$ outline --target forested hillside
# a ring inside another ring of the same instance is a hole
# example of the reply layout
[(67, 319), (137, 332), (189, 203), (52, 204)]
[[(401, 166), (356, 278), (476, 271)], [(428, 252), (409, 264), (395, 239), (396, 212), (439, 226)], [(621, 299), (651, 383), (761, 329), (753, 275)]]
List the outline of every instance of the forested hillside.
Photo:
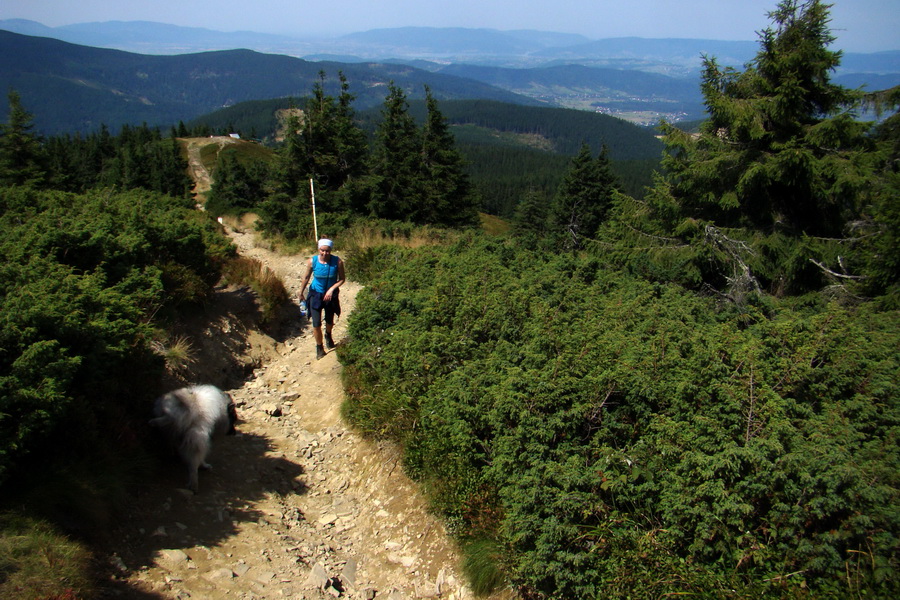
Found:
[[(334, 76), (340, 69), (349, 78), (361, 107), (378, 106), (384, 100), (387, 84), (391, 82), (408, 90), (413, 97), (424, 98), (422, 85), (428, 85), (439, 98), (485, 98), (530, 104), (537, 102), (478, 82), (392, 64), (311, 62), (284, 55), (264, 54), (247, 50), (232, 50), (168, 56), (152, 56), (76, 45), (52, 39), (26, 36), (0, 30), (0, 86), (5, 90), (16, 89), (35, 116), (35, 125), (42, 134), (93, 132), (104, 124), (115, 132), (123, 124), (135, 125), (145, 122), (152, 126), (165, 127), (241, 101), (269, 98), (299, 97), (307, 93), (323, 70)], [(336, 93), (338, 84), (328, 81), (329, 91)]]
[[(623, 191), (635, 197), (642, 197), (645, 188), (652, 183), (652, 174), (659, 166), (663, 145), (656, 137), (655, 132), (609, 116), (579, 110), (545, 107), (531, 107), (487, 100), (452, 100), (441, 102), (441, 112), (449, 125), (459, 150), (465, 159), (467, 172), (481, 200), (481, 209), (491, 214), (511, 217), (523, 196), (530, 191), (538, 193), (548, 202), (555, 193), (567, 164), (585, 142), (595, 153), (606, 147)], [(281, 126), (278, 115), (294, 104), (290, 99), (245, 102), (205, 115), (186, 124), (186, 131), (236, 132), (244, 137), (271, 141)], [(371, 142), (381, 118), (380, 108), (359, 111), (356, 119)], [(425, 101), (409, 101), (409, 112), (418, 123), (423, 123), (427, 114)]]

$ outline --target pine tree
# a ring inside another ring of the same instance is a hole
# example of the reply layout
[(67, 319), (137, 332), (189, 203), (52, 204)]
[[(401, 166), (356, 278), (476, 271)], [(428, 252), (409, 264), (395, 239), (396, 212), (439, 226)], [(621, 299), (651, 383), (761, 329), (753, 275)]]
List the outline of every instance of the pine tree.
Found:
[(368, 209), (371, 215), (383, 218), (407, 221), (418, 212), (423, 193), (420, 167), (421, 149), (420, 135), (409, 109), (405, 93), (391, 82), (382, 110), (382, 120), (376, 132), (377, 141), (373, 159), (372, 172), (374, 182), (372, 197)]
[(421, 165), (424, 197), (413, 220), (422, 223), (462, 226), (472, 225), (477, 222), (477, 204), (465, 168), (464, 159), (455, 146), (455, 141), (430, 89), (425, 86), (427, 115), (422, 134), (422, 142)]
[(565, 236), (564, 246), (569, 249), (578, 249), (583, 247), (585, 238), (592, 238), (605, 218), (617, 185), (616, 179), (611, 170), (607, 148), (603, 148), (597, 157), (593, 159), (590, 147), (585, 143), (573, 159), (553, 202), (552, 209), (553, 219), (557, 232)]
[(0, 124), (0, 185), (18, 185), (38, 187), (44, 183), (46, 176), (39, 139), (33, 132), (33, 116), (23, 108), (19, 94), (12, 89), (8, 94), (9, 112), (9, 121), (5, 124)]
[(720, 68), (715, 59), (705, 58), (702, 88), (709, 114), (698, 140), (670, 126), (663, 127), (667, 140), (667, 156), (664, 163), (683, 217), (712, 221), (721, 226), (742, 226), (770, 230), (776, 227), (796, 234), (839, 235), (846, 220), (855, 214), (866, 176), (854, 159), (855, 153), (869, 146), (865, 135), (868, 125), (854, 120), (851, 109), (858, 94), (829, 82), (830, 74), (840, 61), (840, 53), (826, 49), (834, 39), (828, 31), (828, 6), (818, 1), (783, 0), (770, 15), (776, 26), (762, 32), (761, 50), (743, 72)]

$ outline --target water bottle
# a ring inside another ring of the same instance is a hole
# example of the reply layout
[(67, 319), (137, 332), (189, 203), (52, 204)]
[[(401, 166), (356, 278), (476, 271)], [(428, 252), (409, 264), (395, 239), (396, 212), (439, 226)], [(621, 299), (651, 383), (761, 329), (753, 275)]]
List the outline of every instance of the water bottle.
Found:
[(300, 310), (302, 317), (307, 317), (308, 313), (307, 304), (305, 300), (301, 300), (300, 305)]

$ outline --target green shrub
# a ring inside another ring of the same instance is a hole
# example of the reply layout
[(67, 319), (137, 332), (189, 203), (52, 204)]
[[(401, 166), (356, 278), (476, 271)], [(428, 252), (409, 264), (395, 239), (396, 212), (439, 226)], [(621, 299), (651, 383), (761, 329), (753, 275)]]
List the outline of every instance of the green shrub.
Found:
[[(434, 506), (463, 539), (490, 539), (503, 550), (503, 574), (525, 593), (540, 598), (658, 597), (676, 594), (699, 594), (722, 598), (892, 596), (898, 589), (897, 566), (900, 559), (898, 358), (900, 313), (813, 303), (793, 309), (773, 301), (722, 309), (715, 298), (703, 298), (676, 286), (649, 282), (607, 269), (596, 259), (517, 251), (501, 240), (469, 239), (446, 248), (425, 248), (410, 252), (372, 280), (360, 296), (350, 323), (351, 342), (340, 350), (348, 375), (346, 416), (363, 430), (395, 438), (404, 445), (407, 469), (425, 485)], [(468, 560), (481, 566), (483, 551), (475, 544)]]
[[(221, 240), (214, 242), (215, 230), (208, 218), (200, 219), (188, 201), (146, 192), (113, 193), (102, 190), (80, 195), (7, 188), (0, 191), (0, 344), (0, 485), (28, 458), (53, 460), (57, 443), (104, 453), (104, 442), (115, 437), (102, 435), (101, 431), (127, 429), (130, 417), (139, 416), (143, 421), (145, 405), (163, 369), (163, 361), (150, 348), (155, 331), (184, 304), (204, 300), (219, 276), (218, 265), (230, 251)], [(117, 439), (134, 439), (132, 431)]]

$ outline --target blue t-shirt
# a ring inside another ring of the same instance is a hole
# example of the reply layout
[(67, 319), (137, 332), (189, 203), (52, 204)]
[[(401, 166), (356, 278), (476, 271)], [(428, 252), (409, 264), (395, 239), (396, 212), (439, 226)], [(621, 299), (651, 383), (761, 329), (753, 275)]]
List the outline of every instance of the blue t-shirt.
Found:
[(339, 257), (331, 255), (326, 264), (321, 263), (318, 256), (312, 257), (313, 271), (313, 280), (310, 289), (324, 294), (332, 286), (338, 281), (339, 271)]

